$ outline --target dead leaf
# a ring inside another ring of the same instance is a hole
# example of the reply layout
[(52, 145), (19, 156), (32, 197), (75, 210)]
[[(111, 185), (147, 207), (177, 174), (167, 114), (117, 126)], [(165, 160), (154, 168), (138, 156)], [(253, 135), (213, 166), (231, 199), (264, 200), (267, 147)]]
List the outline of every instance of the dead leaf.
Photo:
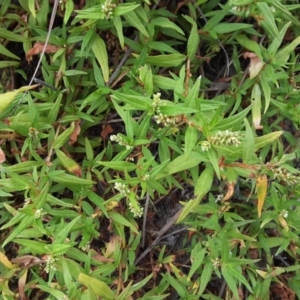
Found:
[(0, 149), (0, 163), (2, 163), (6, 161), (6, 157), (5, 154), (1, 148)]
[(106, 124), (102, 126), (101, 137), (104, 139), (108, 139), (109, 134), (113, 133), (114, 131), (112, 127), (110, 126), (112, 125)]
[(73, 145), (77, 140), (77, 138), (81, 131), (81, 127), (80, 126), (81, 122), (82, 121), (78, 120), (74, 122), (75, 124), (75, 125), (74, 129), (69, 138), (69, 145)]
[(115, 249), (120, 249), (122, 243), (122, 239), (121, 238), (117, 236), (113, 236), (110, 240), (106, 245), (106, 249), (105, 256), (106, 257), (108, 258), (114, 255)]
[(24, 290), (26, 282), (28, 269), (22, 274), (23, 275), (19, 278), (18, 283), (19, 293), (21, 300), (28, 300), (30, 299), (26, 297)]
[[(33, 48), (30, 49), (26, 54), (26, 59), (29, 63), (32, 59), (32, 56), (36, 55), (43, 52), (44, 47), (45, 43), (39, 42), (38, 42), (34, 44)], [(55, 46), (57, 45), (47, 44), (44, 53), (56, 53), (62, 47)]]
[(98, 253), (96, 253), (96, 254), (92, 256), (92, 258), (101, 262), (106, 263), (112, 263), (115, 261), (111, 258), (104, 257), (103, 255), (102, 255)]
[(24, 255), (26, 256), (17, 257), (12, 259), (11, 261), (12, 263), (21, 264), (25, 267), (29, 268), (30, 267), (34, 265), (38, 265), (46, 262), (46, 261), (37, 257), (29, 255)]
[(245, 52), (243, 55), (243, 56), (245, 59), (249, 58), (250, 60), (249, 76), (250, 78), (251, 79), (258, 75), (264, 65), (264, 63), (255, 53), (251, 52)]
[(230, 199), (234, 193), (234, 191), (235, 183), (233, 182), (228, 182), (227, 185), (227, 192), (223, 199), (222, 198), (222, 202), (226, 201)]

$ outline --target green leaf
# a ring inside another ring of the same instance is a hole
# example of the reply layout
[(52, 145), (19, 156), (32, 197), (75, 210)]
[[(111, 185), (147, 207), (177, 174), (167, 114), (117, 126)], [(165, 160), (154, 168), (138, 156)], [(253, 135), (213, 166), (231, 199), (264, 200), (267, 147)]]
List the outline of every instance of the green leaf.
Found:
[(232, 291), (235, 298), (235, 299), (239, 299), (238, 288), (237, 290), (237, 285), (236, 281), (229, 271), (227, 265), (223, 265), (222, 268), (222, 274), (225, 280), (231, 291)]
[(200, 202), (205, 195), (210, 191), (213, 182), (214, 174), (214, 170), (212, 166), (209, 166), (205, 168), (205, 169), (201, 174), (197, 181), (195, 185), (194, 192), (196, 196), (196, 198), (188, 201), (185, 205), (177, 221), (177, 223), (178, 223), (185, 219), (185, 217), (189, 215), (190, 212), (200, 204)]
[(253, 124), (255, 129), (262, 129), (262, 127), (260, 123), (261, 121), (261, 105), (262, 107), (261, 100), (261, 91), (259, 85), (256, 83), (255, 83), (252, 89), (251, 97), (252, 107), (251, 105), (252, 113), (252, 118)]
[(192, 261), (191, 267), (189, 272), (188, 277), (190, 280), (193, 275), (200, 267), (203, 262), (205, 254), (206, 254), (206, 250), (205, 248), (201, 249), (202, 248), (198, 249), (200, 247), (197, 245), (202, 244), (198, 243), (194, 248), (192, 251), (191, 256), (191, 263)]
[(67, 23), (71, 16), (74, 10), (74, 4), (73, 0), (66, 0), (65, 5), (64, 20), (64, 24), (68, 24)]
[(294, 51), (296, 47), (300, 44), (300, 37), (297, 37), (296, 39), (291, 42), (286, 46), (282, 49), (280, 51), (279, 50), (275, 56), (275, 63), (281, 66), (285, 64), (289, 58), (290, 55), (292, 51)]
[(160, 89), (167, 90), (174, 90), (175, 86), (176, 86), (176, 82), (175, 80), (164, 76), (158, 75), (153, 75), (153, 82), (156, 87)]
[(235, 115), (228, 118), (224, 119), (217, 124), (216, 127), (217, 129), (222, 130), (228, 130), (237, 125), (246, 117), (251, 108), (251, 106), (248, 106), (247, 108), (243, 110), (239, 113)]
[[(185, 100), (185, 103), (187, 107), (192, 108), (197, 108), (197, 101), (199, 104), (198, 97), (200, 89), (201, 80), (201, 76), (199, 76), (193, 86), (189, 91), (189, 92)], [(202, 106), (201, 109), (202, 111)]]
[(144, 36), (148, 38), (149, 36), (148, 32), (147, 31), (143, 25), (143, 21), (142, 23), (140, 19), (139, 19), (137, 15), (134, 11), (130, 11), (123, 15), (126, 21), (132, 26), (140, 31)]
[(244, 163), (248, 163), (252, 157), (255, 152), (254, 151), (254, 145), (255, 141), (254, 140), (254, 136), (250, 125), (247, 119), (245, 117), (244, 121), (246, 129), (245, 136), (245, 138), (243, 142), (243, 161)]
[(36, 18), (35, 5), (35, 0), (28, 0), (28, 6), (30, 13), (33, 17), (34, 18)]
[(115, 170), (126, 172), (134, 171), (136, 169), (136, 165), (132, 163), (124, 161), (109, 161), (111, 162), (103, 161), (97, 161), (98, 164), (105, 166), (105, 167), (110, 169)]
[(260, 78), (261, 80), (260, 82), (262, 90), (264, 94), (265, 101), (265, 105), (264, 114), (266, 113), (269, 107), (269, 106), (271, 99), (271, 92), (270, 81), (267, 77), (265, 73), (262, 70)]
[(278, 38), (278, 29), (275, 22), (275, 19), (272, 12), (271, 7), (267, 3), (263, 2), (256, 2), (255, 5), (257, 6), (261, 13), (263, 17), (263, 20), (260, 21), (263, 28), (268, 32), (272, 39), (273, 38)]
[(148, 111), (148, 110), (152, 109), (152, 102), (153, 102), (150, 98), (141, 96), (124, 94), (117, 92), (113, 92), (113, 94), (112, 98), (123, 102), (130, 105), (131, 107), (135, 109)]
[(78, 277), (78, 281), (89, 289), (92, 289), (95, 294), (106, 299), (112, 300), (115, 299), (115, 295), (114, 294), (107, 284), (104, 283), (104, 282), (97, 279), (93, 277), (80, 273)]
[(185, 105), (179, 104), (172, 104), (168, 105), (168, 104), (166, 105), (161, 105), (160, 108), (160, 112), (165, 115), (173, 116), (177, 115), (186, 114), (196, 113), (200, 111), (199, 110), (191, 108), (185, 107)]
[(204, 267), (201, 275), (201, 279), (200, 281), (201, 283), (198, 294), (199, 296), (202, 295), (206, 288), (209, 281), (210, 281), (211, 275), (213, 271), (213, 267), (211, 262), (207, 262)]
[(240, 45), (249, 50), (253, 52), (258, 56), (261, 58), (262, 58), (261, 49), (257, 42), (254, 41), (249, 39), (246, 35), (239, 34), (235, 36), (235, 38), (238, 42)]
[(95, 182), (91, 180), (80, 178), (79, 178), (75, 176), (63, 173), (61, 174), (56, 174), (52, 175), (50, 171), (48, 175), (53, 181), (60, 183), (68, 185), (68, 184), (79, 185), (91, 185), (95, 184)]
[[(120, 17), (115, 15), (113, 19), (112, 20), (114, 25), (117, 32), (117, 34), (120, 44), (122, 50), (124, 50), (124, 38), (123, 31), (122, 22)], [(121, 5), (123, 4), (119, 4), (117, 7), (117, 8)]]
[[(35, 85), (31, 86), (25, 86), (18, 89), (14, 91), (3, 93), (5, 94), (0, 94), (0, 114), (4, 112), (7, 107), (11, 104), (17, 94), (18, 94), (25, 91), (36, 88), (39, 85)], [(1, 33), (1, 29), (0, 27), (0, 31)]]
[(140, 6), (140, 4), (126, 3), (120, 3), (114, 8), (113, 12), (113, 16), (120, 16), (125, 14), (133, 10), (134, 10)]
[(216, 152), (215, 149), (211, 148), (207, 150), (208, 157), (214, 169), (219, 180), (221, 179), (221, 171), (219, 165), (219, 160)]
[(65, 76), (71, 76), (82, 75), (86, 75), (87, 73), (87, 72), (79, 70), (66, 70), (64, 73)]
[(245, 29), (251, 28), (254, 26), (250, 24), (238, 23), (219, 23), (213, 28), (211, 29), (215, 32), (221, 34), (226, 33), (233, 32)]
[(174, 23), (168, 19), (164, 17), (158, 17), (152, 20), (151, 20), (150, 24), (155, 26), (159, 26), (165, 28), (169, 28), (173, 29), (179, 33), (183, 35), (185, 35), (182, 29)]
[(0, 61), (0, 68), (5, 68), (9, 67), (18, 66), (20, 65), (20, 62), (16, 61)]
[(262, 148), (276, 140), (283, 134), (283, 131), (278, 131), (274, 132), (267, 134), (263, 136), (257, 137), (255, 139), (255, 148), (254, 146), (255, 151), (256, 151)]
[(26, 215), (25, 215), (20, 223), (16, 226), (14, 228), (10, 233), (8, 237), (6, 238), (2, 244), (2, 247), (4, 247), (10, 242), (15, 239), (15, 237), (19, 235), (23, 230), (29, 228), (32, 224), (34, 220), (34, 216)]
[(102, 38), (99, 36), (95, 34), (94, 35), (93, 37), (92, 50), (96, 58), (100, 65), (102, 72), (103, 77), (105, 82), (107, 83), (109, 80), (109, 75), (108, 56), (106, 46)]
[(136, 227), (125, 218), (121, 215), (119, 213), (113, 212), (109, 212), (109, 217), (115, 222), (130, 228), (131, 230), (137, 234), (139, 233)]
[(39, 194), (34, 200), (33, 198), (33, 201), (36, 207), (36, 209), (40, 209), (43, 208), (45, 203), (46, 203), (49, 187), (49, 182), (47, 182), (40, 193)]
[(196, 166), (200, 164), (202, 160), (192, 152), (188, 157), (185, 155), (184, 154), (179, 156), (176, 158), (171, 162), (169, 164), (165, 169), (165, 170), (169, 175), (185, 170), (189, 169)]
[(40, 290), (50, 294), (51, 295), (57, 299), (66, 299), (67, 297), (68, 296), (59, 290), (55, 289), (55, 288), (44, 285), (37, 284), (36, 287), (37, 288)]
[(186, 15), (184, 17), (188, 22), (192, 24), (192, 29), (191, 27), (190, 33), (187, 44), (187, 57), (191, 60), (193, 60), (198, 49), (200, 40), (200, 36), (198, 31), (197, 24), (193, 19)]
[[(161, 55), (153, 56), (147, 56), (145, 62), (152, 65), (162, 67), (176, 67), (182, 64), (186, 59), (186, 55), (178, 53), (174, 53), (174, 54)], [(138, 55), (133, 55), (136, 57), (138, 57)]]
[(27, 161), (23, 162), (6, 167), (3, 167), (3, 169), (9, 171), (17, 173), (23, 173), (32, 172), (33, 168), (37, 167), (36, 168), (41, 166), (45, 164), (45, 162), (43, 161), (39, 162), (35, 161)]
[(72, 122), (70, 127), (68, 128), (63, 132), (53, 141), (52, 148), (54, 149), (58, 149), (64, 146), (69, 139), (70, 135), (73, 133), (75, 126), (74, 122)]
[(8, 50), (1, 44), (0, 45), (0, 51), (1, 55), (2, 55), (18, 60), (20, 60), (20, 58)]
[(80, 166), (72, 159), (70, 158), (64, 153), (58, 149), (57, 148), (55, 152), (61, 163), (69, 172), (74, 174), (75, 175), (79, 177), (81, 177), (82, 174)]
[(292, 22), (287, 22), (283, 27), (278, 33), (278, 37), (275, 37), (271, 42), (270, 46), (268, 47), (268, 51), (271, 56), (274, 56), (278, 50), (278, 49), (281, 45), (284, 38), (289, 27), (291, 23)]
[(191, 153), (193, 149), (196, 145), (198, 136), (198, 130), (197, 130), (191, 126), (188, 126), (188, 127), (185, 133), (185, 139), (184, 150), (184, 154), (188, 157)]
[(7, 30), (3, 28), (0, 28), (0, 38), (2, 38), (9, 41), (18, 42), (26, 42), (26, 37), (22, 36), (23, 35), (16, 34), (11, 31)]

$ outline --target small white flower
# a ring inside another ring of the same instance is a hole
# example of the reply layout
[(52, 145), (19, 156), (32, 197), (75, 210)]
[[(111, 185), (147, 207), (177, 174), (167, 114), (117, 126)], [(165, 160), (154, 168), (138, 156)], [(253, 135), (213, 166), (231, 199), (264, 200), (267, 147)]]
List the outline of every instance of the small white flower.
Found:
[(133, 214), (135, 218), (138, 218), (142, 216), (143, 214), (143, 208), (138, 205), (138, 207), (134, 206), (130, 201), (129, 205), (129, 209)]
[(130, 193), (130, 189), (126, 186), (128, 185), (118, 182), (117, 181), (114, 185), (114, 188), (118, 191), (119, 191), (121, 195), (125, 197)]
[(43, 208), (39, 208), (41, 209), (37, 209), (35, 212), (35, 218), (38, 219), (42, 217), (42, 216), (46, 214), (46, 211), (45, 213)]
[(142, 176), (142, 181), (146, 181), (150, 179), (150, 175), (148, 174), (144, 174), (146, 175)]
[(279, 215), (280, 217), (287, 218), (288, 216), (288, 211), (286, 210), (282, 210)]
[(45, 272), (47, 273), (51, 272), (49, 271), (51, 270), (55, 271), (56, 269), (56, 264), (57, 258), (54, 257), (50, 255), (48, 255), (45, 268)]
[(211, 146), (209, 142), (207, 141), (203, 141), (202, 143), (201, 141), (200, 147), (201, 145), (201, 149), (204, 153), (205, 152), (209, 150)]

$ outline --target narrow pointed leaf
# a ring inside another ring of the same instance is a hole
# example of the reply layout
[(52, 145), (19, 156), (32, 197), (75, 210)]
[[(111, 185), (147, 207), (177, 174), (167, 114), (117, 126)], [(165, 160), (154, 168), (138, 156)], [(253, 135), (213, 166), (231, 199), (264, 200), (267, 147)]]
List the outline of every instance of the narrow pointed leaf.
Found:
[(256, 187), (258, 202), (257, 204), (258, 216), (261, 217), (261, 213), (265, 200), (267, 192), (268, 181), (266, 175), (261, 175), (257, 177), (256, 182)]

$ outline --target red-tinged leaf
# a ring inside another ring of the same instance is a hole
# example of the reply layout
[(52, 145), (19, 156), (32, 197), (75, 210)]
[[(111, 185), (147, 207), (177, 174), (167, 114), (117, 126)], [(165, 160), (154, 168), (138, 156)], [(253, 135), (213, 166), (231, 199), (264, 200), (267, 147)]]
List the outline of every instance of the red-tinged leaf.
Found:
[(256, 188), (258, 200), (257, 206), (258, 212), (258, 216), (261, 217), (261, 213), (265, 200), (267, 192), (268, 181), (266, 175), (260, 175), (256, 180)]
[(20, 299), (23, 300), (29, 300), (25, 294), (24, 290), (25, 288), (27, 278), (28, 270), (27, 268), (26, 270), (21, 276), (19, 279), (18, 284)]
[(73, 145), (77, 140), (78, 135), (80, 134), (81, 130), (80, 123), (82, 122), (79, 120), (74, 121), (75, 125), (74, 129), (69, 138), (69, 145)]
[(5, 154), (1, 148), (0, 149), (0, 163), (2, 163), (6, 161), (6, 157)]
[(39, 42), (38, 42), (34, 44), (33, 48), (30, 49), (26, 54), (26, 59), (28, 62), (31, 61), (33, 56), (38, 54), (42, 53), (45, 46), (45, 53), (56, 53), (61, 47), (55, 45), (49, 44), (46, 45), (46, 48), (45, 45), (46, 44)]

